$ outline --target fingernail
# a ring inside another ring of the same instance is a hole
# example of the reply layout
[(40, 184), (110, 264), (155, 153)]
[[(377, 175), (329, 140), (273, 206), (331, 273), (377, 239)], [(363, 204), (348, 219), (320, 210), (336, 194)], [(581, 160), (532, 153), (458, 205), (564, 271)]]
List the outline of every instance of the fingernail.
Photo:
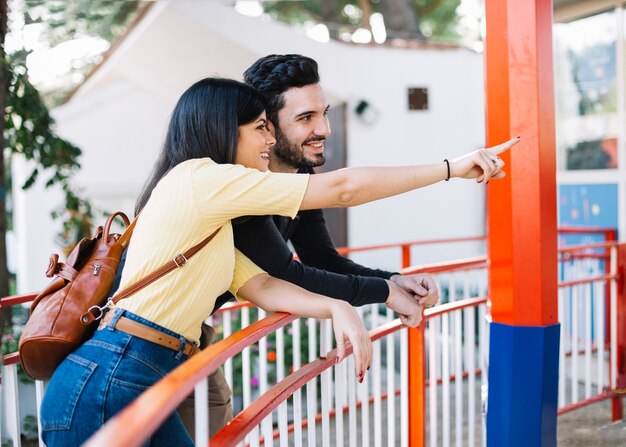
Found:
[(371, 367), (371, 363), (369, 366), (368, 364), (367, 370), (369, 371)]
[(337, 356), (335, 360), (335, 363), (338, 363), (339, 361), (339, 356)]
[(516, 136), (517, 139), (521, 139), (521, 136)]
[(358, 377), (362, 379), (363, 375), (363, 373), (361, 370), (358, 374)]
[(359, 383), (362, 383), (364, 379), (362, 378), (364, 377), (360, 377), (358, 380)]

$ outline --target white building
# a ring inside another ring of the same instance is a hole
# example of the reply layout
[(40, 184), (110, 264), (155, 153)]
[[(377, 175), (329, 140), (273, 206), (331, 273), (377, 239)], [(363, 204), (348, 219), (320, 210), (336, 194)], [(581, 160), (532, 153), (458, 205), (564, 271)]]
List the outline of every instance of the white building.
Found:
[[(467, 49), (447, 47), (396, 48), (386, 45), (354, 45), (337, 42), (320, 43), (287, 26), (267, 19), (246, 17), (219, 2), (184, 1), (156, 2), (98, 68), (64, 105), (54, 110), (58, 134), (82, 148), (81, 170), (75, 181), (99, 208), (111, 211), (122, 209), (130, 214), (136, 197), (151, 168), (161, 144), (170, 112), (181, 93), (196, 80), (208, 76), (220, 76), (241, 79), (243, 71), (259, 57), (273, 53), (300, 53), (315, 58), (319, 63), (323, 85), (333, 106), (345, 112), (345, 128), (335, 125), (335, 134), (345, 134), (347, 166), (441, 163), (444, 158), (452, 158), (484, 145), (483, 56)], [(348, 210), (347, 236), (350, 247), (417, 240), (484, 235), (484, 185), (456, 180), (387, 200)], [(40, 288), (47, 282), (43, 274), (50, 253), (60, 251), (53, 241), (58, 222), (51, 222), (48, 211), (60, 201), (58, 193), (35, 188), (18, 194), (15, 200), (16, 271), (18, 275), (18, 291), (26, 293)], [(479, 243), (414, 250), (414, 264), (475, 255), (482, 251)], [(368, 265), (399, 269), (401, 257), (397, 249), (358, 256), (357, 260)], [(408, 110), (408, 91), (412, 88), (426, 88), (428, 96), (428, 110)], [(355, 113), (355, 106), (364, 99), (377, 111), (378, 117), (374, 123), (364, 124)], [(25, 170), (18, 165), (15, 180), (18, 184)]]

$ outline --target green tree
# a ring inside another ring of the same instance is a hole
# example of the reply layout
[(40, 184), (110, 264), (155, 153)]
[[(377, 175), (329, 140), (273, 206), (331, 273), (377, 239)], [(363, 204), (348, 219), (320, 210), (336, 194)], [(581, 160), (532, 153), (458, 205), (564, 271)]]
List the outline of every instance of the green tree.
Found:
[[(8, 55), (5, 51), (5, 40), (8, 30), (8, 9), (7, 0), (0, 0), (0, 110), (4, 110), (4, 119), (0, 120), (0, 130), (5, 139), (0, 160), (0, 243), (0, 296), (7, 296), (10, 292), (10, 275), (7, 267), (6, 232), (10, 225), (10, 210), (7, 206), (10, 189), (10, 163), (13, 155), (19, 155), (34, 162), (34, 167), (22, 188), (27, 189), (44, 176), (45, 187), (57, 186), (64, 192), (64, 202), (52, 212), (53, 217), (61, 219), (63, 228), (60, 233), (59, 242), (64, 246), (72, 245), (91, 230), (92, 206), (71, 186), (71, 177), (80, 167), (78, 160), (81, 154), (80, 149), (57, 135), (53, 129), (54, 122), (40, 93), (29, 81), (26, 63), (27, 50), (20, 50)], [(94, 34), (111, 40), (123, 33), (123, 27), (142, 2), (104, 1), (56, 1), (26, 0), (27, 10), (23, 11), (25, 25), (42, 22), (46, 25), (44, 36), (53, 45), (62, 41)], [(0, 316), (0, 330), (11, 325), (11, 309), (4, 309)]]
[[(132, 0), (25, 0), (25, 9), (23, 13), (25, 25), (42, 24), (43, 30), (40, 39), (48, 44), (51, 48), (68, 41), (84, 38), (99, 38), (111, 43), (124, 34), (130, 22), (139, 18), (152, 2)], [(82, 81), (89, 72), (101, 60), (101, 55), (97, 54), (74, 62), (75, 64), (69, 72), (64, 75), (60, 84), (53, 87), (40, 89), (45, 102), (52, 107), (64, 102), (71, 93)]]
[(336, 38), (341, 32), (352, 30), (356, 27), (369, 27), (369, 17), (374, 11), (383, 14), (388, 37), (395, 38), (414, 39), (424, 41), (430, 39), (452, 41), (457, 41), (461, 38), (455, 30), (457, 19), (456, 9), (460, 4), (460, 0), (324, 0), (320, 1), (306, 0), (295, 2), (278, 0), (263, 2), (265, 10), (280, 20), (290, 23), (303, 23), (309, 21), (324, 23), (328, 26), (331, 36)]

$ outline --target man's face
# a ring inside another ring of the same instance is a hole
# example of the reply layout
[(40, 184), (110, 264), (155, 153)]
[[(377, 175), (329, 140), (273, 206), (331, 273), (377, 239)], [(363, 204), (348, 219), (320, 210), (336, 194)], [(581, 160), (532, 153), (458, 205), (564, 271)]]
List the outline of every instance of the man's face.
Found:
[(324, 153), (325, 139), (330, 136), (331, 132), (327, 116), (329, 105), (320, 84), (312, 84), (307, 86), (289, 89), (284, 94), (284, 107), (278, 111), (279, 128), (275, 130), (276, 143), (272, 150), (272, 156), (280, 165), (296, 168), (322, 166), (325, 161)]

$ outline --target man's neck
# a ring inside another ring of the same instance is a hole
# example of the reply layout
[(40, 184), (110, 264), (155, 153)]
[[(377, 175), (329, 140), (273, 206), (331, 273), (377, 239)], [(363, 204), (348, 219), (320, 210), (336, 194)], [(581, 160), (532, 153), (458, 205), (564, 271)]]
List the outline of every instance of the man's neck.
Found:
[(274, 158), (270, 160), (269, 169), (271, 172), (284, 173), (297, 173), (299, 168), (285, 163), (283, 163), (279, 160)]

